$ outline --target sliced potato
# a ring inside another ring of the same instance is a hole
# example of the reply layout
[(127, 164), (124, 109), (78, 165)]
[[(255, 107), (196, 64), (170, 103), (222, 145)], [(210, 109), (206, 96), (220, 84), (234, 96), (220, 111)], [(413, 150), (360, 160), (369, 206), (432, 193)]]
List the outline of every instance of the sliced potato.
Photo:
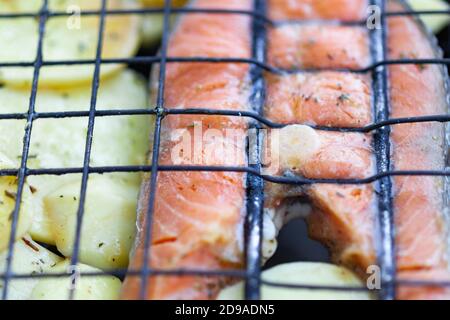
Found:
[[(142, 42), (145, 47), (152, 47), (157, 45), (161, 37), (163, 29), (163, 14), (150, 14), (144, 16), (142, 23)], [(164, 5), (164, 0), (140, 0), (140, 1), (144, 7), (155, 8), (162, 8)], [(172, 7), (180, 7), (184, 5), (189, 1), (185, 0), (172, 0)], [(171, 17), (172, 24), (175, 20), (174, 14)]]
[[(449, 10), (449, 5), (445, 1), (439, 0), (408, 0), (413, 9), (418, 11), (429, 10)], [(431, 15), (422, 15), (420, 16), (428, 27), (434, 32), (437, 33), (441, 30), (447, 25), (449, 24), (450, 20), (450, 15), (446, 14), (442, 15)]]
[[(79, 260), (84, 263), (103, 269), (120, 268), (127, 268), (130, 249), (134, 238), (136, 214), (136, 206), (139, 189), (136, 185), (111, 179), (111, 177), (99, 175), (92, 175), (88, 181), (87, 198), (85, 204), (83, 222), (81, 233)], [(78, 197), (80, 193), (80, 182), (63, 186), (58, 190), (44, 198), (44, 206), (49, 218), (57, 249), (67, 257), (72, 256), (77, 218), (77, 212), (79, 204)]]
[[(43, 46), (43, 57), (44, 61), (95, 59), (97, 45), (100, 20), (98, 16), (79, 15), (79, 11), (99, 10), (101, 1), (83, 0), (49, 0), (49, 10), (68, 12), (73, 14), (69, 16), (51, 17), (46, 24)], [(0, 42), (2, 46), (0, 57), (0, 62), (32, 62), (36, 57), (38, 39), (39, 19), (29, 18), (0, 19)], [(140, 17), (136, 15), (112, 15), (106, 17), (105, 24), (102, 55), (103, 58), (121, 58), (133, 56), (138, 48), (139, 42)], [(39, 84), (44, 87), (64, 87), (82, 83), (89, 83), (93, 76), (94, 65), (53, 66), (46, 66), (41, 69)], [(33, 74), (33, 67), (5, 67), (0, 69), (0, 82), (21, 86), (28, 86), (31, 82)], [(43, 1), (16, 0), (0, 0), (0, 11), (9, 13), (32, 12), (38, 12)], [(135, 1), (119, 0), (109, 0), (107, 9), (126, 9), (135, 7)], [(101, 68), (102, 76), (109, 75), (122, 67), (116, 64), (104, 64)]]
[[(147, 116), (112, 116), (110, 117), (97, 117), (95, 121), (94, 135), (91, 159), (91, 165), (96, 166), (121, 165), (134, 165), (144, 163), (148, 146), (149, 128), (152, 122)], [(54, 167), (61, 167), (82, 166), (83, 162), (88, 120), (87, 116), (82, 118), (48, 119), (39, 119), (34, 122), (30, 151), (31, 155), (30, 166), (34, 168), (41, 167), (49, 168)], [(96, 108), (97, 110), (116, 109), (145, 109), (148, 104), (145, 81), (134, 72), (127, 70), (116, 77), (101, 83)], [(89, 87), (66, 90), (49, 90), (38, 93), (36, 107), (38, 112), (65, 111), (85, 111), (89, 110), (91, 91)]]
[(0, 3), (0, 12), (5, 13), (18, 13), (37, 12), (42, 7), (43, 1), (44, 0), (24, 1), (19, 1), (1, 0)]
[(34, 240), (53, 245), (55, 244), (54, 236), (51, 230), (51, 222), (49, 217), (44, 208), (44, 203), (43, 198), (47, 195), (62, 187), (65, 184), (80, 180), (80, 175), (65, 175), (60, 177), (50, 176), (31, 176), (27, 178), (30, 184), (35, 191), (33, 195), (34, 211), (33, 209), (34, 214), (32, 220), (32, 225), (29, 232)]
[[(16, 201), (17, 187), (17, 179), (14, 177), (0, 177), (0, 253), (8, 247), (11, 233), (12, 213), (13, 213)], [(22, 203), (20, 209), (16, 231), (15, 239), (19, 239), (21, 237), (30, 229), (33, 215), (33, 206), (31, 196), (30, 197), (31, 192), (29, 186), (25, 185), (23, 190), (22, 199)]]
[[(59, 262), (63, 260), (63, 259), (33, 241), (27, 234), (15, 243), (12, 264), (12, 273), (22, 275), (42, 274), (47, 272)], [(14, 279), (10, 280), (8, 290), (8, 299), (15, 300), (24, 300), (29, 298), (34, 287), (39, 282), (40, 278), (28, 278), (26, 279)], [(6, 268), (6, 252), (3, 252), (0, 256), (0, 273), (4, 273)], [(0, 280), (0, 297), (3, 292), (3, 282)]]
[[(74, 299), (79, 300), (115, 300), (119, 298), (121, 286), (121, 281), (117, 278), (108, 274), (91, 276), (82, 274), (97, 273), (101, 270), (82, 264), (79, 264), (76, 269), (78, 276), (75, 282), (75, 292)], [(30, 299), (35, 300), (65, 300), (69, 298), (69, 294), (72, 284), (73, 277), (69, 276), (68, 277), (48, 278), (41, 279), (36, 285), (32, 291)], [(66, 259), (52, 268), (50, 272), (58, 273), (71, 272), (75, 270), (70, 267), (70, 261)]]
[(145, 48), (150, 48), (155, 47), (159, 45), (159, 41), (161, 37), (163, 29), (163, 16), (159, 14), (148, 14), (150, 15), (145, 15), (143, 20), (141, 29), (142, 39), (142, 43)]
[[(363, 287), (362, 283), (358, 277), (348, 270), (344, 268), (329, 264), (321, 263), (305, 263), (292, 263), (280, 265), (263, 272), (262, 277), (265, 281), (303, 285), (322, 285), (335, 286), (358, 287)], [(262, 300), (367, 300), (372, 298), (368, 292), (354, 291), (337, 291), (315, 290), (283, 288), (264, 285), (262, 287)], [(243, 299), (244, 287), (242, 282), (223, 289), (218, 298), (220, 300), (230, 300)]]
[[(91, 159), (91, 166), (136, 165), (146, 164), (146, 152), (149, 148), (149, 137), (153, 122), (150, 116), (112, 116), (96, 118)], [(88, 117), (81, 118), (47, 119), (34, 120), (28, 164), (30, 168), (82, 167), (83, 163)], [(146, 84), (142, 78), (132, 71), (126, 70), (113, 78), (101, 81), (96, 106), (98, 110), (113, 109), (134, 109), (145, 108), (148, 104)], [(36, 201), (34, 208), (34, 220), (30, 233), (34, 239), (50, 244), (54, 244), (49, 221), (43, 210), (42, 198), (65, 184), (79, 181), (79, 175), (66, 175), (61, 177), (51, 176), (30, 176), (27, 181), (33, 188)], [(73, 111), (84, 111), (89, 110), (91, 90), (89, 86), (63, 90), (39, 90), (36, 102), (36, 112)], [(26, 122), (17, 120), (1, 120), (0, 125), (0, 166), (6, 168), (17, 168), (20, 164), (22, 148), (22, 139)], [(0, 89), (0, 113), (26, 112), (29, 101), (29, 92), (6, 86)], [(127, 178), (135, 187), (140, 184), (140, 174), (127, 174)]]

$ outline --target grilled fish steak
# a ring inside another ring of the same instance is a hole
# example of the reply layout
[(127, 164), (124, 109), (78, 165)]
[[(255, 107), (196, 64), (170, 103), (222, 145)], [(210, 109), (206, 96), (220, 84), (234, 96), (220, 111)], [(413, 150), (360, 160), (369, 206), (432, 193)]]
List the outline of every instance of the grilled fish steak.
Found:
[[(335, 132), (313, 129), (311, 125), (338, 128), (362, 128), (375, 120), (372, 104), (372, 79), (370, 73), (364, 74), (355, 71), (371, 64), (369, 33), (366, 28), (335, 23), (326, 25), (293, 23), (271, 26), (268, 31), (268, 63), (287, 71), (304, 70), (282, 74), (266, 74), (267, 94), (264, 113), (270, 120), (288, 125), (285, 129), (269, 130), (266, 141), (277, 164), (268, 166), (266, 174), (288, 174), (314, 179), (357, 179), (370, 177), (376, 173), (375, 151), (373, 147), (373, 133)], [(149, 194), (149, 178), (144, 184), (141, 193), (137, 239), (131, 269), (142, 268), (144, 251), (150, 250), (149, 267), (166, 270), (185, 269), (218, 270), (244, 267), (243, 227), (245, 214), (245, 174), (225, 172), (159, 172), (153, 219), (151, 247), (146, 249), (144, 243)], [(367, 267), (377, 264), (377, 184), (343, 185), (324, 183), (296, 187), (267, 183), (265, 193), (265, 217), (273, 218), (275, 227), (280, 227), (280, 210), (287, 199), (306, 198), (313, 208), (307, 218), (310, 235), (329, 247), (334, 262), (352, 268), (364, 279)], [(445, 224), (445, 183), (442, 177), (399, 177), (392, 179), (396, 237), (397, 274), (400, 279), (429, 280), (449, 280), (447, 254), (447, 228)], [(183, 154), (182, 163), (201, 165), (247, 165), (245, 145), (247, 121), (238, 117), (170, 115), (163, 122), (160, 164), (168, 165), (175, 164), (174, 154)], [(233, 63), (192, 63), (169, 63), (166, 68), (165, 104), (167, 108), (194, 108), (249, 110), (250, 83), (248, 65)], [(250, 58), (250, 16), (235, 14), (195, 14), (183, 15), (171, 36), (168, 51), (168, 56), (191, 57), (221, 57)], [(447, 113), (446, 74), (441, 66), (405, 64), (388, 66), (390, 117), (395, 118), (443, 114)], [(392, 170), (442, 170), (445, 166), (445, 125), (432, 123), (394, 125), (391, 135)], [(353, 21), (364, 20), (368, 3), (364, 0), (335, 0), (323, 1), (301, 0), (268, 0), (268, 16), (275, 20), (311, 19)], [(434, 58), (440, 56), (430, 37), (415, 18), (406, 16), (388, 18), (388, 54), (390, 59), (409, 58)], [(213, 299), (228, 280), (222, 277), (179, 276), (155, 275), (147, 279), (149, 299)], [(400, 286), (398, 299), (450, 298), (450, 292), (444, 288)], [(192, 3), (194, 7), (251, 10), (251, 0), (197, 0)], [(130, 274), (125, 281), (123, 298), (139, 298), (141, 278)], [(217, 134), (203, 134), (201, 147), (189, 140), (186, 151), (179, 147), (184, 137), (194, 136), (199, 128), (213, 131)], [(391, 0), (389, 10), (405, 10), (403, 2)], [(227, 136), (229, 128), (240, 133)], [(272, 143), (274, 135), (278, 137), (279, 144)]]

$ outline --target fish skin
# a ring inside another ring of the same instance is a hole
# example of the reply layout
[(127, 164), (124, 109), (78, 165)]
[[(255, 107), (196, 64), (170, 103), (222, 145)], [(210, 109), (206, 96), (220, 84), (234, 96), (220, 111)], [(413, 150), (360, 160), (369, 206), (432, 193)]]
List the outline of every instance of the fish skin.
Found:
[[(240, 268), (243, 264), (242, 238), (245, 207), (245, 174), (228, 172), (159, 172), (157, 185), (149, 263), (151, 267), (164, 270), (187, 269), (215, 270)], [(248, 110), (249, 92), (248, 76), (249, 66), (245, 64), (216, 63), (170, 63), (166, 67), (165, 107), (174, 109), (197, 108)], [(170, 39), (167, 56), (192, 57), (196, 56), (213, 57), (239, 57), (248, 58), (250, 54), (251, 19), (246, 15), (188, 14), (181, 18)], [(214, 130), (221, 138), (204, 136), (202, 145), (196, 150), (202, 155), (186, 160), (191, 165), (223, 165), (233, 156), (233, 166), (246, 165), (245, 144), (247, 122), (237, 117), (171, 115), (163, 119), (160, 165), (174, 165), (173, 151), (177, 142), (171, 140), (171, 135), (177, 128), (194, 136), (195, 122), (200, 122), (203, 132)], [(155, 276), (147, 278), (148, 290), (147, 299), (213, 299), (226, 280), (221, 277), (173, 276)], [(251, 8), (251, 0), (197, 0), (192, 5), (201, 8), (217, 8), (247, 10)], [(141, 192), (138, 224), (142, 230), (146, 224), (149, 193), (149, 180), (147, 176)], [(122, 298), (135, 299), (139, 298), (141, 278), (128, 276), (124, 284)], [(130, 268), (139, 270), (143, 263), (145, 230), (137, 234), (136, 246)], [(230, 138), (226, 135), (226, 129), (241, 129), (242, 133)], [(224, 148), (219, 152), (215, 152), (209, 157), (203, 157), (208, 149), (216, 151), (219, 142)], [(194, 150), (196, 144), (189, 139), (189, 147)], [(157, 86), (157, 81), (153, 81), (153, 94)]]

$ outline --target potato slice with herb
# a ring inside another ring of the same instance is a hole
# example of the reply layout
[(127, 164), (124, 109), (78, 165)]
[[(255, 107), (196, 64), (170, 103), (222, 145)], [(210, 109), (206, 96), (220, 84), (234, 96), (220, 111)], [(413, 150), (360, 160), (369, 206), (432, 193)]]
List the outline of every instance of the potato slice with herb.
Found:
[[(83, 0), (49, 0), (49, 10), (67, 12), (71, 14), (67, 16), (50, 17), (46, 24), (43, 45), (43, 61), (78, 60), (95, 60), (98, 38), (100, 16), (90, 15), (80, 15), (79, 11), (99, 10), (101, 6), (101, 1)], [(2, 46), (0, 57), (0, 62), (31, 62), (35, 60), (38, 41), (39, 19), (31, 18), (0, 19), (0, 42)], [(133, 56), (138, 48), (140, 39), (139, 33), (141, 21), (139, 15), (110, 15), (106, 16), (103, 43), (102, 58), (124, 58)], [(79, 65), (47, 66), (42, 67), (39, 80), (40, 86), (59, 87), (64, 87), (82, 83), (89, 83), (93, 77), (94, 64)], [(27, 86), (31, 84), (33, 73), (33, 67), (2, 67), (0, 71), (0, 82), (20, 86)], [(42, 4), (42, 0), (38, 1), (20, 0), (0, 0), (0, 12), (9, 13), (38, 12)], [(119, 0), (108, 0), (108, 9), (128, 9), (136, 7), (135, 1)], [(104, 64), (101, 68), (101, 73), (104, 77), (116, 71), (122, 66), (117, 64)]]
[[(0, 253), (8, 247), (11, 233), (12, 215), (15, 207), (17, 190), (17, 181), (16, 177), (0, 177)], [(16, 231), (15, 239), (18, 239), (28, 232), (31, 226), (33, 214), (33, 206), (30, 194), (31, 192), (29, 186), (25, 185), (23, 189), (22, 202), (20, 209)]]
[[(67, 259), (52, 268), (50, 272), (59, 273), (71, 272), (76, 271), (76, 276), (58, 277), (41, 279), (36, 285), (32, 291), (30, 300), (65, 300), (69, 298), (70, 289), (74, 286), (75, 289), (74, 300), (117, 300), (120, 294), (121, 282), (118, 278), (107, 274), (101, 275), (97, 275), (101, 270), (82, 264), (78, 264), (76, 268), (71, 268), (70, 261)], [(95, 275), (82, 275), (84, 274), (97, 274)]]
[(72, 175), (66, 175), (61, 177), (49, 176), (32, 176), (28, 177), (28, 181), (31, 181), (32, 186), (35, 191), (33, 195), (34, 203), (34, 214), (32, 220), (32, 224), (29, 232), (34, 240), (53, 245), (55, 244), (54, 236), (51, 230), (51, 222), (49, 217), (44, 208), (43, 198), (47, 195), (57, 190), (65, 184), (75, 181), (79, 181), (79, 175), (76, 176)]
[[(262, 278), (267, 281), (278, 283), (285, 283), (302, 285), (320, 285), (354, 287), (363, 287), (361, 280), (349, 270), (344, 268), (329, 264), (321, 263), (312, 263), (300, 262), (280, 265), (265, 271), (262, 274)], [(362, 291), (337, 291), (297, 289), (276, 287), (264, 285), (262, 287), (262, 299), (265, 300), (361, 300), (367, 300), (372, 298), (368, 292)], [(218, 298), (220, 300), (230, 300), (243, 299), (244, 287), (242, 282), (223, 289)]]
[[(83, 222), (80, 241), (79, 260), (84, 263), (103, 269), (126, 268), (128, 264), (129, 254), (134, 238), (136, 215), (136, 206), (139, 190), (138, 186), (125, 181), (121, 182), (106, 175), (92, 175), (88, 180), (87, 195), (84, 210)], [(77, 213), (79, 202), (77, 198), (80, 192), (80, 181), (62, 187), (58, 190), (44, 198), (44, 207), (50, 219), (51, 226), (57, 248), (66, 257), (72, 257), (77, 219)]]
[[(91, 162), (91, 166), (140, 165), (146, 163), (146, 154), (149, 147), (149, 137), (153, 121), (151, 116), (120, 116), (96, 117)], [(88, 117), (75, 117), (59, 119), (38, 119), (33, 122), (30, 150), (27, 166), (31, 168), (48, 168), (81, 167), (83, 163)], [(129, 70), (125, 70), (115, 77), (101, 81), (96, 106), (97, 110), (114, 109), (145, 109), (148, 103), (146, 84), (142, 77)], [(26, 181), (33, 187), (34, 209), (34, 219), (30, 232), (33, 239), (46, 243), (54, 244), (49, 220), (43, 209), (43, 198), (64, 185), (79, 181), (81, 175), (66, 175), (62, 176), (29, 176)], [(39, 90), (36, 102), (36, 112), (71, 111), (85, 111), (89, 109), (91, 92), (91, 88), (87, 86), (61, 90)], [(0, 166), (6, 168), (17, 168), (20, 164), (25, 121), (16, 120), (0, 120)], [(29, 92), (5, 86), (0, 89), (0, 113), (26, 112), (29, 101)], [(140, 184), (140, 174), (119, 174), (119, 181), (125, 178), (131, 182), (133, 190)]]
[[(30, 275), (47, 273), (53, 267), (64, 259), (46, 249), (35, 242), (27, 235), (24, 236), (15, 243), (14, 248), (12, 264), (12, 273), (20, 275)], [(27, 278), (25, 279), (14, 279), (10, 280), (8, 290), (8, 299), (15, 300), (24, 300), (29, 298), (34, 287), (39, 282), (40, 278)], [(6, 251), (0, 254), (0, 273), (4, 273), (6, 269)], [(3, 292), (3, 281), (0, 281), (0, 297)]]

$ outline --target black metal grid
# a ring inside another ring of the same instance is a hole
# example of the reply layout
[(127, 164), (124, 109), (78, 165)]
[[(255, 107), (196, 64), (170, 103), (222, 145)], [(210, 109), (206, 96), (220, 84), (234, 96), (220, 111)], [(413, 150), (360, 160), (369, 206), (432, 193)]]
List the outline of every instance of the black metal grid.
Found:
[[(382, 241), (378, 255), (383, 272), (382, 277), (383, 289), (380, 295), (383, 299), (395, 299), (395, 286), (400, 285), (419, 286), (428, 285), (450, 287), (450, 282), (422, 281), (400, 281), (395, 278), (394, 229), (391, 193), (391, 176), (450, 176), (449, 169), (434, 171), (390, 171), (389, 134), (391, 126), (404, 123), (435, 122), (446, 123), (450, 121), (450, 114), (430, 116), (389, 119), (388, 90), (386, 66), (397, 64), (431, 64), (450, 65), (450, 59), (404, 59), (386, 60), (386, 19), (392, 16), (428, 14), (450, 14), (450, 11), (420, 11), (385, 12), (386, 0), (371, 0), (371, 4), (382, 7), (382, 30), (375, 29), (370, 33), (373, 62), (369, 67), (358, 69), (340, 69), (335, 71), (363, 73), (372, 72), (374, 81), (374, 103), (376, 114), (374, 123), (362, 128), (342, 128), (314, 127), (321, 130), (348, 132), (374, 132), (378, 173), (363, 179), (313, 179), (269, 176), (261, 173), (259, 161), (256, 165), (242, 167), (206, 166), (159, 166), (159, 155), (161, 124), (166, 115), (219, 115), (249, 118), (251, 128), (280, 128), (284, 126), (270, 121), (261, 115), (265, 92), (262, 71), (279, 74), (321, 71), (319, 69), (283, 70), (266, 64), (266, 28), (285, 23), (314, 23), (318, 21), (271, 21), (265, 14), (267, 0), (254, 0), (254, 11), (186, 8), (171, 8), (171, 0), (165, 0), (164, 8), (120, 10), (107, 10), (107, 0), (101, 0), (101, 10), (80, 12), (84, 16), (98, 16), (100, 20), (96, 58), (87, 60), (43, 61), (42, 46), (47, 20), (53, 17), (68, 16), (67, 12), (53, 12), (48, 9), (48, 0), (44, 0), (41, 10), (36, 13), (0, 14), (0, 19), (32, 17), (39, 19), (39, 37), (36, 59), (32, 62), (0, 63), (0, 67), (34, 67), (28, 113), (1, 114), (0, 119), (27, 119), (24, 138), (22, 157), (20, 168), (0, 170), (0, 176), (18, 176), (18, 187), (7, 254), (6, 270), (0, 277), (4, 282), (3, 300), (8, 297), (8, 284), (13, 279), (52, 277), (66, 277), (68, 273), (52, 274), (16, 274), (11, 271), (15, 236), (24, 184), (27, 176), (36, 175), (61, 175), (75, 173), (82, 173), (74, 252), (71, 262), (75, 266), (78, 261), (80, 236), (89, 174), (117, 172), (151, 172), (149, 203), (148, 207), (145, 244), (148, 249), (151, 242), (151, 226), (159, 171), (219, 171), (248, 173), (248, 190), (246, 246), (246, 270), (219, 270), (215, 271), (193, 270), (157, 270), (149, 267), (149, 250), (145, 251), (143, 268), (138, 270), (114, 269), (106, 272), (118, 276), (140, 276), (142, 281), (141, 297), (145, 297), (147, 290), (147, 277), (155, 275), (175, 275), (228, 276), (246, 279), (246, 299), (260, 299), (260, 285), (319, 290), (355, 291), (368, 290), (364, 288), (325, 286), (299, 285), (266, 281), (260, 278), (263, 194), (264, 181), (283, 184), (300, 185), (319, 183), (350, 184), (366, 184), (376, 182), (380, 184), (379, 219), (379, 229)], [(250, 65), (253, 84), (251, 103), (255, 111), (216, 110), (212, 109), (190, 109), (178, 110), (166, 108), (164, 102), (166, 64), (171, 62), (222, 63), (241, 63)], [(169, 16), (176, 13), (239, 14), (250, 16), (253, 21), (253, 46), (251, 58), (167, 57), (169, 31)], [(90, 157), (94, 126), (96, 116), (155, 115), (155, 126), (153, 156), (151, 165), (94, 167), (90, 166)], [(83, 167), (69, 168), (29, 169), (27, 164), (33, 121), (42, 118), (61, 118), (89, 116)], [(148, 110), (137, 109), (129, 110), (96, 110), (96, 105), (101, 65), (111, 63), (138, 64), (149, 65), (159, 63), (159, 83), (155, 108)], [(160, 55), (152, 56), (110, 59), (101, 59), (104, 23), (107, 15), (142, 14), (158, 14), (164, 14), (164, 25)], [(91, 101), (89, 111), (39, 113), (34, 110), (41, 67), (53, 65), (77, 65), (94, 64)], [(347, 25), (363, 25), (366, 21), (344, 22)], [(82, 276), (101, 276), (103, 272), (90, 272)], [(74, 292), (70, 291), (70, 299), (74, 298)]]
[[(396, 257), (394, 245), (394, 234), (393, 230), (394, 226), (393, 205), (391, 197), (391, 178), (388, 176), (379, 179), (379, 214), (378, 221), (380, 233), (380, 244), (378, 250), (378, 258), (381, 271), (381, 285), (382, 289), (381, 296), (387, 299), (391, 299), (395, 298), (395, 286), (392, 281), (395, 279), (396, 270), (395, 263)], [(373, 70), (373, 83), (375, 122), (389, 120), (388, 76), (386, 66), (379, 66)], [(377, 171), (379, 173), (387, 172), (390, 168), (390, 127), (386, 126), (378, 129), (374, 135), (374, 147), (376, 155)], [(381, 29), (374, 29), (371, 33), (371, 48), (373, 61), (385, 61), (387, 57), (386, 18), (382, 16), (381, 25)], [(386, 0), (374, 0), (373, 4), (378, 6), (382, 12), (386, 11)]]

